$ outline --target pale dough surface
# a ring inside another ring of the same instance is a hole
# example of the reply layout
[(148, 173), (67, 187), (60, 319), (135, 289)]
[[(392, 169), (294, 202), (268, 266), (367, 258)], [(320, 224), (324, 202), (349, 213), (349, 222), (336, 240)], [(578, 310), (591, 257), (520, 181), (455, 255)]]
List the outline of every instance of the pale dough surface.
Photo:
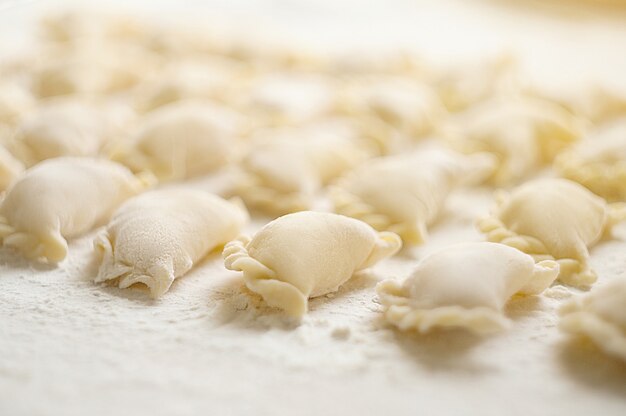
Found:
[[(60, 415), (101, 416), (119, 413), (156, 416), (208, 414), (257, 415), (264, 416), (336, 414), (362, 416), (386, 414), (411, 415), (426, 407), (432, 415), (473, 414), (484, 416), (515, 415), (622, 416), (626, 411), (626, 367), (590, 346), (574, 344), (558, 330), (557, 311), (568, 291), (554, 290), (552, 296), (511, 303), (507, 311), (514, 322), (510, 331), (483, 339), (455, 333), (425, 336), (405, 335), (381, 326), (381, 306), (376, 302), (375, 285), (380, 279), (407, 276), (419, 258), (458, 241), (482, 241), (473, 224), (475, 218), (488, 212), (492, 202), (490, 190), (450, 194), (447, 214), (431, 228), (430, 243), (377, 266), (366, 274), (352, 279), (333, 297), (319, 297), (310, 302), (310, 312), (299, 327), (263, 310), (260, 301), (243, 292), (239, 274), (224, 270), (220, 255), (211, 256), (174, 285), (161, 301), (151, 302), (144, 291), (97, 287), (91, 282), (97, 270), (90, 262), (93, 235), (71, 243), (70, 255), (62, 269), (35, 266), (0, 251), (0, 414), (19, 416)], [(398, 2), (398, 13), (388, 20), (389, 2), (383, 2), (367, 11), (358, 0), (285, 3), (268, 13), (268, 1), (222, 1), (205, 2), (222, 14), (225, 21), (291, 31), (293, 40), (378, 48), (391, 44), (428, 48), (434, 38), (440, 40), (432, 53), (471, 54), (479, 47), (494, 50), (505, 38), (526, 55), (530, 69), (544, 68), (561, 78), (576, 76), (559, 68), (577, 63), (604, 78), (611, 78), (610, 71), (625, 71), (619, 50), (626, 40), (626, 30), (617, 18), (586, 19), (583, 12), (570, 20), (562, 19), (547, 5), (538, 12), (520, 2), (497, 2), (513, 6), (512, 10), (487, 1)], [(621, 240), (602, 242), (591, 249), (591, 265), (600, 277), (597, 287), (626, 271), (626, 243)], [(18, 24), (28, 13), (19, 8), (0, 11), (2, 25)], [(181, 2), (150, 1), (163, 6), (160, 15), (183, 13)], [(345, 13), (334, 13), (340, 6), (350, 10), (351, 26), (345, 26)], [(266, 221), (253, 223), (246, 232), (255, 233)], [(606, 65), (607, 59), (615, 59), (614, 65)]]

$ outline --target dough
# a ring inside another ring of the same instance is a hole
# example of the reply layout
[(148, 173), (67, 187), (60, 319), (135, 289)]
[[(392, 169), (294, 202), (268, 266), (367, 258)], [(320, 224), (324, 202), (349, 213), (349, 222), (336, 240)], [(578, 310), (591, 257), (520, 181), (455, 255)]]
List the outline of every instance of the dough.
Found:
[(0, 125), (4, 124), (13, 127), (18, 124), (21, 119), (30, 111), (31, 111), (35, 104), (34, 99), (26, 89), (20, 86), (16, 80), (12, 80), (10, 81), (5, 81), (0, 84)]
[(560, 329), (565, 332), (576, 335), (582, 335), (588, 337), (599, 347), (607, 353), (620, 359), (626, 361), (626, 277), (619, 277), (599, 287), (593, 289), (590, 293), (577, 297), (563, 305), (558, 312), (561, 316)]
[(238, 145), (241, 125), (240, 116), (236, 113), (207, 101), (183, 100), (164, 106), (147, 115), (127, 145), (122, 147), (113, 154), (112, 158), (125, 164), (135, 171), (150, 171), (161, 180), (181, 180), (210, 173), (224, 166), (230, 162)]
[(251, 148), (241, 164), (241, 170), (236, 192), (249, 206), (277, 214), (283, 214), (310, 208), (316, 194), (320, 187), (354, 166), (367, 157), (367, 152), (362, 149), (358, 142), (351, 137), (335, 134), (333, 130), (319, 134), (310, 131), (294, 129), (285, 137), (281, 136), (268, 140), (258, 140)]
[(149, 289), (153, 298), (157, 298), (167, 292), (174, 280), (186, 273), (211, 250), (235, 238), (248, 220), (248, 214), (242, 207), (200, 190), (186, 189), (168, 189), (149, 192), (128, 200), (113, 216), (106, 228), (98, 236), (95, 241), (95, 246), (100, 258), (100, 265), (96, 283), (116, 279), (120, 288), (126, 288), (136, 283), (145, 284)]
[(28, 170), (15, 181), (0, 204), (0, 235), (3, 245), (16, 248), (29, 258), (55, 263), (62, 261), (66, 256), (68, 248), (66, 239), (78, 236), (105, 222), (116, 208), (125, 200), (144, 189), (148, 183), (135, 177), (123, 166), (107, 160), (88, 158), (60, 157), (42, 162)]
[(437, 328), (463, 328), (476, 333), (489, 333), (507, 328), (511, 323), (503, 314), (504, 305), (514, 294), (531, 295), (538, 294), (551, 285), (559, 271), (559, 264), (548, 259), (535, 264), (532, 257), (515, 249), (501, 244), (486, 242), (473, 242), (453, 245), (430, 255), (420, 262), (410, 276), (402, 283), (392, 280), (383, 281), (376, 287), (385, 309), (385, 319), (402, 330), (415, 330), (423, 334)]
[(99, 108), (88, 102), (74, 98), (59, 98), (44, 101), (36, 110), (26, 116), (19, 125), (13, 139), (9, 144), (10, 148), (27, 166), (31, 166), (43, 160), (63, 156), (97, 156), (106, 141), (116, 132), (109, 126), (110, 117), (106, 114), (107, 109)]
[(300, 317), (307, 312), (308, 298), (324, 295), (335, 291), (357, 271), (370, 267), (379, 261), (396, 253), (401, 248), (401, 240), (396, 234), (389, 232), (378, 233), (363, 222), (337, 214), (306, 211), (283, 216), (267, 224), (251, 239), (246, 236), (242, 236), (226, 245), (223, 253), (226, 267), (230, 270), (242, 271), (246, 286), (251, 290), (261, 295), (270, 306), (281, 308), (291, 315)]
[(454, 147), (463, 152), (483, 151), (492, 153), (500, 159), (500, 165), (492, 177), (492, 181), (497, 185), (507, 184), (525, 178), (543, 164), (551, 162), (558, 152), (577, 141), (583, 133), (583, 124), (575, 117), (557, 105), (549, 102), (524, 98), (500, 98), (488, 101), (464, 113), (448, 126), (446, 131)]
[(583, 141), (560, 154), (555, 161), (555, 168), (560, 175), (577, 182), (609, 201), (626, 201), (626, 117), (614, 121), (600, 128)]
[(435, 220), (444, 204), (449, 191), (462, 180), (469, 182), (478, 181), (488, 176), (497, 162), (488, 154), (478, 154), (467, 156), (444, 149), (434, 148), (407, 155), (386, 157), (370, 160), (340, 180), (330, 190), (330, 195), (337, 213), (363, 220), (379, 231), (393, 231), (401, 236), (405, 244), (421, 244), (427, 239), (427, 226)]
[(575, 286), (588, 286), (596, 281), (596, 273), (588, 266), (589, 255), (588, 248), (598, 241), (617, 222), (626, 218), (626, 211), (623, 206), (610, 206), (601, 198), (595, 195), (577, 183), (564, 179), (554, 179), (550, 178), (528, 182), (508, 194), (499, 194), (497, 205), (492, 215), (478, 222), (478, 228), (486, 234), (489, 241), (499, 242), (512, 246), (532, 255), (537, 259), (556, 259), (561, 268), (559, 280), (564, 283)]

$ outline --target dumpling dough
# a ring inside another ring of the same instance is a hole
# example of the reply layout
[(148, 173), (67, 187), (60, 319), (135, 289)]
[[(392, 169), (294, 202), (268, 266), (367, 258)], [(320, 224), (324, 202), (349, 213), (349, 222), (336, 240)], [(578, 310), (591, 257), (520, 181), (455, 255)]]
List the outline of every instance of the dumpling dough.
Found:
[(577, 182), (609, 201), (626, 201), (626, 118), (621, 118), (601, 128), (585, 140), (560, 154), (555, 161), (555, 169), (563, 176)]
[(135, 171), (150, 171), (161, 180), (180, 180), (210, 173), (224, 166), (230, 162), (237, 147), (241, 125), (241, 120), (238, 114), (209, 102), (192, 100), (186, 100), (170, 104), (148, 114), (138, 130), (131, 139), (127, 146), (122, 146), (112, 157), (128, 166)]
[(549, 102), (524, 98), (508, 98), (504, 99), (493, 99), (467, 111), (458, 117), (446, 130), (453, 146), (458, 150), (470, 153), (480, 151), (493, 153), (501, 161), (491, 180), (497, 185), (501, 185), (517, 181), (527, 176), (544, 163), (550, 163), (559, 151), (577, 141), (582, 135), (582, 124), (578, 119), (557, 105)]
[(555, 259), (561, 266), (559, 280), (564, 283), (576, 286), (588, 286), (596, 281), (596, 274), (588, 266), (589, 254), (588, 248), (601, 239), (604, 233), (608, 233), (613, 225), (626, 217), (626, 210), (617, 206), (610, 206), (601, 198), (595, 195), (577, 183), (564, 179), (554, 179), (550, 178), (528, 182), (514, 190), (510, 195), (502, 193), (497, 197), (497, 205), (492, 215), (478, 222), (478, 228), (486, 234), (489, 241), (499, 242), (512, 246), (532, 255), (537, 259)]
[(16, 81), (10, 82), (5, 81), (0, 84), (0, 125), (3, 124), (14, 127), (34, 106), (36, 100), (27, 92), (26, 88), (21, 87)]
[(427, 226), (435, 220), (444, 204), (449, 191), (461, 181), (477, 181), (489, 175), (496, 162), (489, 154), (478, 154), (467, 156), (444, 149), (434, 148), (407, 155), (385, 157), (369, 161), (338, 181), (337, 185), (330, 189), (330, 195), (337, 213), (363, 220), (379, 231), (393, 231), (401, 236), (405, 244), (419, 244), (427, 240)]
[(12, 155), (5, 147), (0, 145), (0, 191), (4, 191), (13, 181), (24, 169), (23, 164)]
[(226, 245), (223, 253), (226, 267), (230, 270), (242, 271), (246, 286), (251, 290), (261, 295), (270, 306), (281, 308), (291, 315), (300, 317), (307, 312), (308, 298), (324, 295), (335, 291), (357, 271), (370, 267), (379, 261), (396, 253), (401, 247), (401, 240), (396, 234), (389, 232), (378, 233), (363, 222), (337, 214), (307, 211), (283, 216), (267, 224), (251, 239), (246, 236), (242, 236)]
[(392, 280), (383, 281), (376, 287), (385, 309), (385, 319), (402, 330), (416, 330), (423, 334), (437, 328), (463, 328), (478, 333), (494, 332), (508, 327), (511, 321), (502, 314), (505, 304), (514, 294), (531, 295), (538, 294), (551, 285), (558, 275), (559, 264), (549, 259), (536, 264), (532, 257), (515, 249), (501, 244), (486, 242), (473, 242), (454, 245), (432, 254), (421, 261), (411, 275), (402, 283)]
[(33, 112), (24, 118), (18, 127), (15, 136), (9, 145), (14, 154), (20, 158), (27, 166), (31, 166), (43, 160), (63, 156), (97, 156), (104, 144), (117, 132), (114, 128), (115, 122), (109, 108), (99, 108), (87, 102), (73, 98), (59, 98), (47, 100)]
[(260, 140), (253, 145), (241, 163), (241, 171), (235, 191), (249, 206), (273, 213), (282, 214), (308, 209), (312, 206), (315, 195), (322, 185), (337, 177), (366, 158), (367, 154), (354, 138), (335, 134), (332, 129), (326, 132), (313, 132), (293, 129), (287, 137), (279, 137), (269, 140)]
[(62, 261), (66, 256), (68, 248), (66, 239), (78, 236), (105, 222), (116, 208), (125, 200), (146, 188), (146, 183), (132, 175), (125, 167), (113, 162), (101, 159), (64, 157), (44, 161), (28, 170), (13, 183), (0, 205), (0, 238), (5, 246), (17, 248), (27, 257), (54, 263)]
[(149, 192), (138, 196), (126, 202), (114, 215), (106, 228), (95, 240), (95, 246), (101, 259), (98, 275), (95, 279), (96, 283), (119, 278), (119, 288), (126, 288), (137, 283), (143, 283), (149, 288), (153, 298), (157, 298), (167, 292), (174, 280), (188, 272), (195, 263), (216, 247), (224, 244), (237, 236), (249, 218), (246, 210), (242, 207), (200, 190), (186, 189), (168, 189)]
[(585, 336), (589, 338), (598, 346), (607, 353), (626, 361), (626, 277), (619, 277), (602, 286), (595, 288), (589, 293), (575, 298), (562, 306), (559, 312), (561, 316), (560, 329), (568, 333)]

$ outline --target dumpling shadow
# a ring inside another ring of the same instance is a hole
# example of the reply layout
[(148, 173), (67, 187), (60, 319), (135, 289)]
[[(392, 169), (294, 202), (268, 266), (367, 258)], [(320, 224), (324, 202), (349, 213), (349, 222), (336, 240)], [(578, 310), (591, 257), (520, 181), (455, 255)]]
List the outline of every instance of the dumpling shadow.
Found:
[(539, 296), (534, 296), (513, 296), (507, 303), (505, 309), (505, 313), (507, 317), (515, 321), (523, 319), (531, 315), (540, 309), (541, 299)]
[(325, 307), (326, 304), (333, 303), (366, 290), (373, 289), (380, 280), (380, 279), (376, 274), (369, 270), (365, 270), (357, 273), (345, 283), (335, 292), (325, 295), (309, 299), (309, 312), (313, 312), (321, 308)]
[(573, 379), (589, 388), (596, 390), (600, 390), (621, 397), (626, 397), (626, 363), (605, 353), (591, 341), (583, 337), (571, 337), (561, 343), (557, 357), (565, 370)]
[(0, 264), (14, 270), (32, 270), (40, 272), (51, 271), (58, 268), (60, 264), (47, 263), (35, 260), (31, 260), (21, 255), (18, 251), (11, 248), (3, 247), (0, 250)]

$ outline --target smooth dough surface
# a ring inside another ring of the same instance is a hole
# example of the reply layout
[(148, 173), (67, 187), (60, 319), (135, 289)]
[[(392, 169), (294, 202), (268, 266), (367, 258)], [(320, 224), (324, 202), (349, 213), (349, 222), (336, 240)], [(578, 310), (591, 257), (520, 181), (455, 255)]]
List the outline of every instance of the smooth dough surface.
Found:
[(269, 305), (283, 309), (290, 315), (301, 316), (307, 312), (308, 298), (324, 295), (335, 291), (357, 271), (370, 267), (379, 261), (396, 253), (401, 247), (401, 240), (396, 234), (389, 232), (378, 233), (365, 223), (355, 219), (331, 213), (305, 211), (283, 216), (267, 224), (252, 239), (242, 236), (226, 245), (223, 253), (226, 267), (231, 270), (242, 271), (246, 286), (251, 290), (261, 295)]
[(106, 228), (94, 241), (101, 260), (98, 274), (95, 283), (116, 279), (120, 288), (126, 288), (137, 283), (145, 284), (149, 288), (153, 298), (157, 298), (167, 292), (174, 280), (187, 272), (211, 250), (235, 238), (248, 220), (248, 215), (244, 208), (219, 197), (200, 190), (188, 189), (168, 189), (148, 192), (133, 198), (124, 203), (113, 216)]
[(122, 146), (113, 158), (125, 164), (135, 171), (150, 171), (161, 180), (180, 180), (210, 173), (230, 162), (236, 149), (239, 136), (240, 119), (237, 113), (209, 102), (196, 100), (183, 100), (164, 106), (147, 115), (127, 146)]
[(441, 148), (434, 148), (415, 152), (413, 154), (372, 159), (338, 181), (337, 185), (330, 188), (330, 195), (337, 213), (363, 220), (379, 231), (392, 231), (400, 235), (406, 244), (421, 244), (427, 239), (427, 226), (436, 219), (450, 190), (462, 181), (470, 182), (484, 179), (494, 167), (496, 162), (489, 154), (476, 154), (467, 156)]
[(280, 137), (270, 140), (259, 141), (252, 146), (240, 166), (241, 170), (236, 192), (249, 206), (273, 213), (283, 214), (311, 208), (316, 194), (320, 187), (356, 165), (367, 157), (367, 152), (362, 149), (358, 142), (351, 137), (339, 135), (332, 131), (320, 134), (311, 134), (296, 129), (287, 137)]
[(603, 350), (607, 353), (626, 361), (626, 275), (610, 281), (601, 287), (594, 288), (590, 293), (575, 298), (562, 306), (559, 312), (561, 316), (560, 329), (568, 333), (585, 336), (589, 338)]
[(439, 328), (462, 328), (479, 333), (493, 332), (507, 328), (510, 322), (503, 314), (504, 305), (514, 294), (537, 295), (551, 285), (559, 271), (559, 264), (549, 259), (536, 264), (532, 257), (513, 248), (502, 244), (486, 242), (474, 242), (453, 245), (430, 255), (422, 260), (408, 278), (402, 283), (392, 280), (383, 281), (376, 287), (385, 309), (385, 319), (402, 330), (416, 330), (423, 333)]
[(499, 158), (500, 162), (491, 179), (494, 184), (501, 185), (518, 181), (532, 173), (543, 164), (551, 162), (559, 151), (577, 141), (583, 135), (583, 125), (580, 120), (558, 105), (545, 101), (526, 98), (494, 98), (461, 114), (447, 128), (447, 132), (453, 146), (462, 152), (490, 152)]
[(4, 246), (14, 247), (21, 251), (26, 257), (56, 263), (62, 261), (66, 256), (68, 248), (66, 239), (78, 236), (105, 222), (122, 202), (145, 188), (146, 183), (135, 177), (122, 165), (103, 159), (63, 157), (44, 161), (29, 169), (15, 181), (0, 204), (0, 236)]
[(515, 189), (509, 194), (500, 194), (497, 199), (497, 205), (492, 215), (479, 221), (478, 226), (481, 231), (486, 234), (489, 241), (499, 242), (515, 247), (540, 259), (545, 258), (556, 259), (562, 268), (558, 279), (564, 283), (576, 286), (587, 286), (595, 282), (597, 278), (595, 273), (589, 266), (589, 247), (598, 241), (618, 221), (624, 219), (624, 207), (609, 206), (605, 201), (577, 183), (564, 179), (549, 179), (531, 180)]
[(555, 161), (555, 168), (560, 175), (577, 182), (609, 201), (626, 201), (626, 116), (601, 127), (584, 140), (559, 155)]
[(24, 169), (23, 163), (14, 157), (4, 146), (0, 145), (0, 192), (5, 190), (18, 176)]

